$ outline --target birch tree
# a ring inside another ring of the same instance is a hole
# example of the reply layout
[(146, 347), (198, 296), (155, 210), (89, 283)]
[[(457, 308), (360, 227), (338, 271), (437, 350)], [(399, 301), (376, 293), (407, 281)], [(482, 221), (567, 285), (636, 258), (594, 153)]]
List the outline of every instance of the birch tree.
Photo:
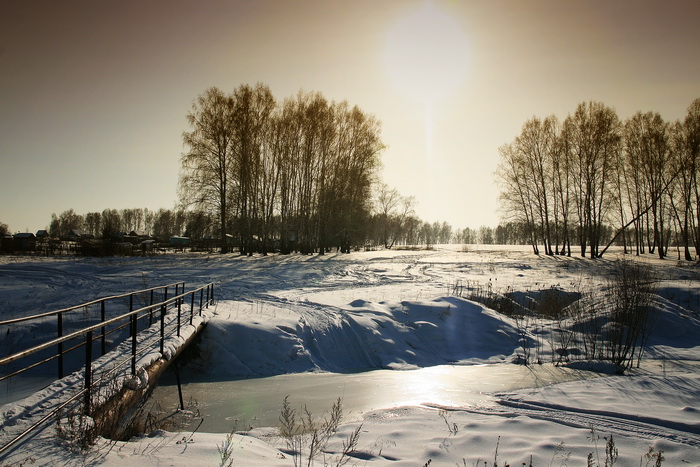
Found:
[(582, 257), (589, 251), (591, 259), (598, 256), (603, 230), (603, 226), (610, 207), (610, 184), (621, 141), (620, 130), (621, 124), (614, 110), (598, 102), (580, 103), (573, 115), (569, 115), (563, 124), (563, 136), (566, 140), (566, 148), (572, 161), (575, 184), (574, 195), (578, 218), (578, 231)]
[(196, 98), (186, 118), (192, 130), (183, 132), (183, 141), (188, 150), (181, 156), (181, 170), (179, 182), (180, 199), (184, 206), (192, 206), (202, 211), (217, 213), (222, 254), (228, 250), (227, 233), (231, 207), (229, 203), (236, 185), (232, 172), (234, 165), (233, 152), (233, 99), (217, 88), (212, 87)]

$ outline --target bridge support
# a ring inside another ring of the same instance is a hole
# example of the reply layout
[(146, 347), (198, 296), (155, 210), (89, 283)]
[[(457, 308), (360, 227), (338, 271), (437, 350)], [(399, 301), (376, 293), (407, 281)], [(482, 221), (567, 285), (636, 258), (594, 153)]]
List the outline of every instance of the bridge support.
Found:
[(207, 322), (202, 322), (181, 346), (177, 350), (173, 356), (168, 360), (161, 358), (154, 362), (146, 369), (148, 380), (144, 388), (132, 389), (125, 386), (116, 394), (99, 407), (93, 407), (93, 417), (99, 430), (99, 435), (108, 438), (115, 435), (133, 413), (133, 409), (141, 402), (150, 395), (158, 380), (171, 364), (175, 365), (181, 408), (184, 408), (183, 400), (177, 368), (175, 361), (179, 356), (199, 335)]

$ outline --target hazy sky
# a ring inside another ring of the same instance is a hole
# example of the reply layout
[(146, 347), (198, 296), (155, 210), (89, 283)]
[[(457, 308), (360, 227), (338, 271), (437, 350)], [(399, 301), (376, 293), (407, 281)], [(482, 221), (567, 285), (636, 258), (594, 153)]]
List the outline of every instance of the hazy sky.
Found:
[(499, 145), (512, 141), (528, 117), (554, 114), (563, 120), (581, 102), (595, 99), (615, 108), (623, 120), (638, 111), (658, 111), (666, 121), (682, 118), (693, 99), (700, 97), (700, 3), (696, 1), (584, 0), (578, 1), (424, 1), (330, 0), (320, 1), (22, 1), (0, 0), (0, 220), (14, 231), (35, 231), (48, 225), (51, 215), (72, 208), (80, 214), (111, 208), (174, 208), (186, 115), (194, 98), (211, 85), (229, 92), (242, 84), (266, 83), (279, 101), (301, 90), (321, 92), (327, 98), (356, 105), (382, 121), (382, 138), (387, 147), (382, 156), (384, 182), (417, 199), (417, 214), (426, 221), (445, 220), (458, 227), (498, 224), (498, 188), (494, 180)]

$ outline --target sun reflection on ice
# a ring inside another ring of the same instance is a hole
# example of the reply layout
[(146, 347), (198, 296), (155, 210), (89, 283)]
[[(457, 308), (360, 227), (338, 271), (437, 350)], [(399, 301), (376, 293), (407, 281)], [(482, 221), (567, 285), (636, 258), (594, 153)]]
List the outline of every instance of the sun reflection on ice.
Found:
[[(394, 401), (397, 406), (409, 405), (413, 406), (424, 405), (446, 406), (485, 405), (489, 404), (492, 400), (490, 396), (474, 388), (476, 381), (470, 384), (468, 377), (460, 377), (454, 367), (446, 365), (440, 365), (407, 372), (401, 375), (402, 388), (395, 393), (396, 400)], [(480, 373), (479, 369), (480, 365), (470, 366), (477, 380), (482, 380), (476, 374)], [(460, 367), (462, 371), (466, 367)]]

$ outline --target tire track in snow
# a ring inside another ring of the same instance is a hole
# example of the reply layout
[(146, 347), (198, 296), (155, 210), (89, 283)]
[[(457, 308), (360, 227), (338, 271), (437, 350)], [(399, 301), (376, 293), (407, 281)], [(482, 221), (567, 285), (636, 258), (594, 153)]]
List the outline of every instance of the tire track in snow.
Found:
[(637, 417), (632, 415), (591, 411), (568, 407), (555, 407), (547, 405), (500, 399), (495, 402), (499, 405), (495, 407), (463, 408), (435, 407), (446, 410), (466, 412), (485, 415), (494, 415), (506, 417), (526, 416), (535, 419), (563, 424), (569, 426), (594, 430), (600, 433), (611, 433), (622, 436), (647, 439), (652, 441), (662, 439), (675, 443), (696, 447), (700, 447), (700, 430), (696, 427), (677, 422), (652, 418)]

